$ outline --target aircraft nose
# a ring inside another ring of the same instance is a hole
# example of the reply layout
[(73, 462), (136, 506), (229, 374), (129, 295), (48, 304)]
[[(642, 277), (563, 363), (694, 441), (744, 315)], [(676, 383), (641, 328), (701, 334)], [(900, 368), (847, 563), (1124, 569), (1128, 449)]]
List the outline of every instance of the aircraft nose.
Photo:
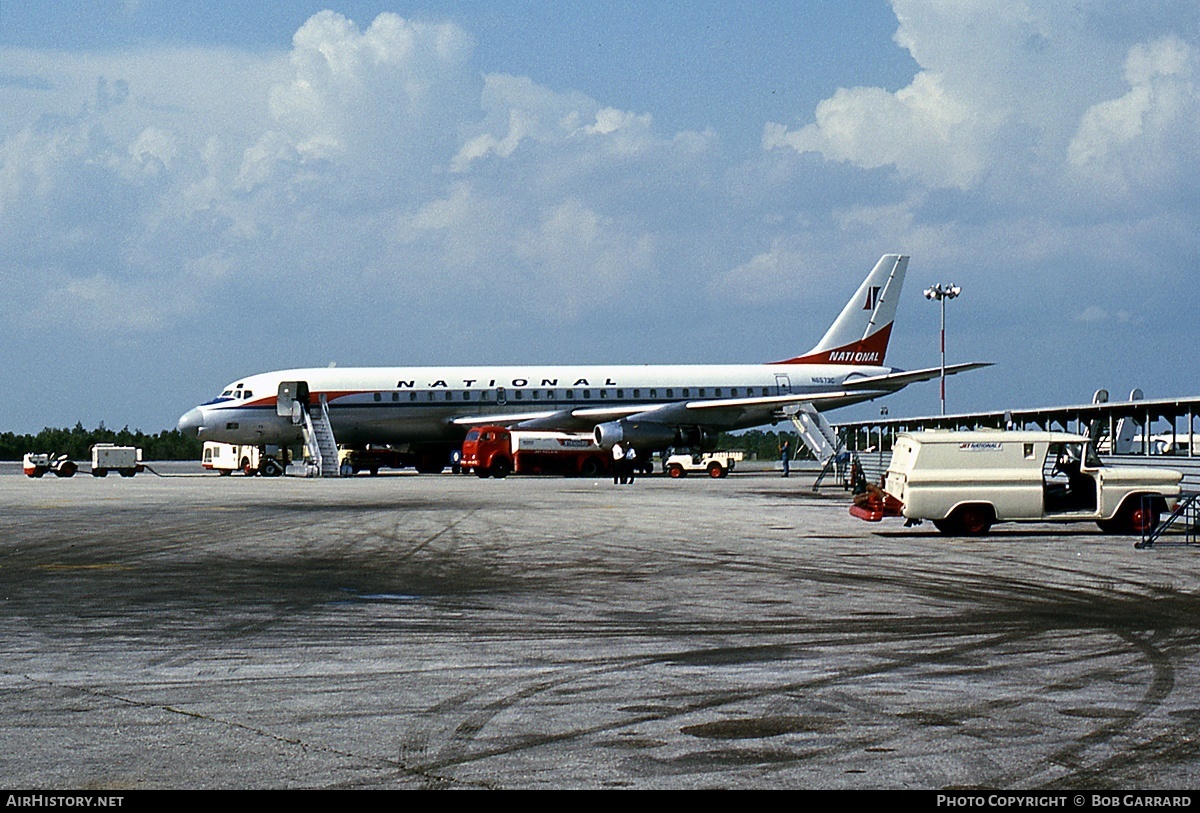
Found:
[(197, 407), (190, 410), (180, 417), (178, 421), (178, 430), (184, 434), (194, 437), (198, 437), (200, 429), (204, 427), (204, 416), (201, 410)]

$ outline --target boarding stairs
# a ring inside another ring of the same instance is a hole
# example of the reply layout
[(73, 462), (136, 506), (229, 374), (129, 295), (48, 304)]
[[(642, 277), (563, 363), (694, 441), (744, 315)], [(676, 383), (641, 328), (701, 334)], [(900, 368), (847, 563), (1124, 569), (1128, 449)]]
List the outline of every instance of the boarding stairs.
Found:
[[(1154, 528), (1143, 532), (1141, 540), (1135, 544), (1135, 548), (1142, 549), (1158, 546), (1192, 546), (1200, 544), (1200, 494), (1191, 494), (1182, 496), (1173, 513), (1164, 519)], [(1152, 497), (1143, 497), (1143, 511), (1149, 511), (1151, 507), (1148, 502)], [(1169, 536), (1165, 536), (1171, 529), (1175, 529)]]
[(310, 459), (314, 464), (316, 476), (323, 477), (334, 477), (339, 476), (338, 448), (331, 423), (325, 394), (320, 394), (318, 409), (307, 408), (303, 410), (305, 445)]
[(822, 468), (813, 485), (813, 491), (818, 490), (825, 477), (837, 468), (836, 460), (845, 444), (825, 418), (810, 402), (786, 406), (783, 411), (793, 423), (801, 440), (812, 453), (815, 459), (822, 464)]

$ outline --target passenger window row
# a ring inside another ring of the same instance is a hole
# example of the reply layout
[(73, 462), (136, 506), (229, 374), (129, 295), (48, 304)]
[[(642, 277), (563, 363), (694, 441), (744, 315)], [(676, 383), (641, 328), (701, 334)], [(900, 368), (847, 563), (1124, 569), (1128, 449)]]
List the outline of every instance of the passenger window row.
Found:
[[(554, 390), (550, 389), (508, 390), (502, 388), (478, 390), (406, 390), (407, 397), (403, 396), (401, 391), (393, 391), (389, 393), (375, 392), (372, 397), (375, 402), (426, 401), (484, 401), (495, 400), (497, 392), (503, 393), (503, 397), (508, 401), (537, 400), (551, 401), (576, 400), (577, 389)], [(699, 398), (754, 397), (756, 388), (761, 396), (768, 396), (773, 388), (763, 387), (728, 388), (728, 396), (724, 395), (726, 388), (692, 388), (663, 388), (663, 397), (667, 399), (692, 397), (692, 389)], [(659, 388), (648, 388), (643, 396), (643, 388), (627, 388), (593, 390), (589, 389), (578, 390), (580, 400), (593, 400), (594, 391), (598, 400), (659, 399)], [(251, 396), (248, 391), (244, 397)]]

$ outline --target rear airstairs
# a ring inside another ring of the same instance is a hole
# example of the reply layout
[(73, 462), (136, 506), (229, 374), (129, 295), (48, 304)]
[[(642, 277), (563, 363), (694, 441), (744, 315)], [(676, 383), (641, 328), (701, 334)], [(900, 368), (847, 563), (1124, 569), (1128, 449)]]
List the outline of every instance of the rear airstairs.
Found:
[(812, 453), (815, 459), (824, 465), (813, 485), (814, 491), (818, 490), (825, 477), (831, 472), (836, 472), (838, 457), (844, 446), (844, 442), (838, 435), (822, 414), (810, 402), (786, 406), (783, 411), (794, 425), (802, 441)]

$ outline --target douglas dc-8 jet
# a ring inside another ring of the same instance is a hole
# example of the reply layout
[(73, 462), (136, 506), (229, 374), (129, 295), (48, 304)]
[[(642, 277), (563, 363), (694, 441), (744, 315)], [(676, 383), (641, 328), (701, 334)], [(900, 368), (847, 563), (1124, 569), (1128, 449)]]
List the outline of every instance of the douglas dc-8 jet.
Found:
[[(717, 433), (774, 423), (810, 403), (819, 412), (868, 401), (940, 375), (941, 367), (905, 371), (883, 365), (909, 257), (893, 254), (882, 256), (817, 345), (804, 354), (771, 363), (707, 365), (605, 365), (569, 366), (306, 368), (256, 374), (231, 382), (217, 397), (186, 412), (178, 427), (203, 439), (237, 444), (290, 445), (304, 441), (305, 411), (319, 418), (326, 413), (337, 443), (354, 448), (376, 443), (408, 448), (419, 471), (440, 471), (472, 425), (497, 424), (523, 429), (593, 432), (600, 446), (608, 450), (616, 443), (631, 445), (643, 454), (675, 446), (703, 447), (714, 440)], [(979, 362), (946, 366), (947, 375), (987, 365)]]

